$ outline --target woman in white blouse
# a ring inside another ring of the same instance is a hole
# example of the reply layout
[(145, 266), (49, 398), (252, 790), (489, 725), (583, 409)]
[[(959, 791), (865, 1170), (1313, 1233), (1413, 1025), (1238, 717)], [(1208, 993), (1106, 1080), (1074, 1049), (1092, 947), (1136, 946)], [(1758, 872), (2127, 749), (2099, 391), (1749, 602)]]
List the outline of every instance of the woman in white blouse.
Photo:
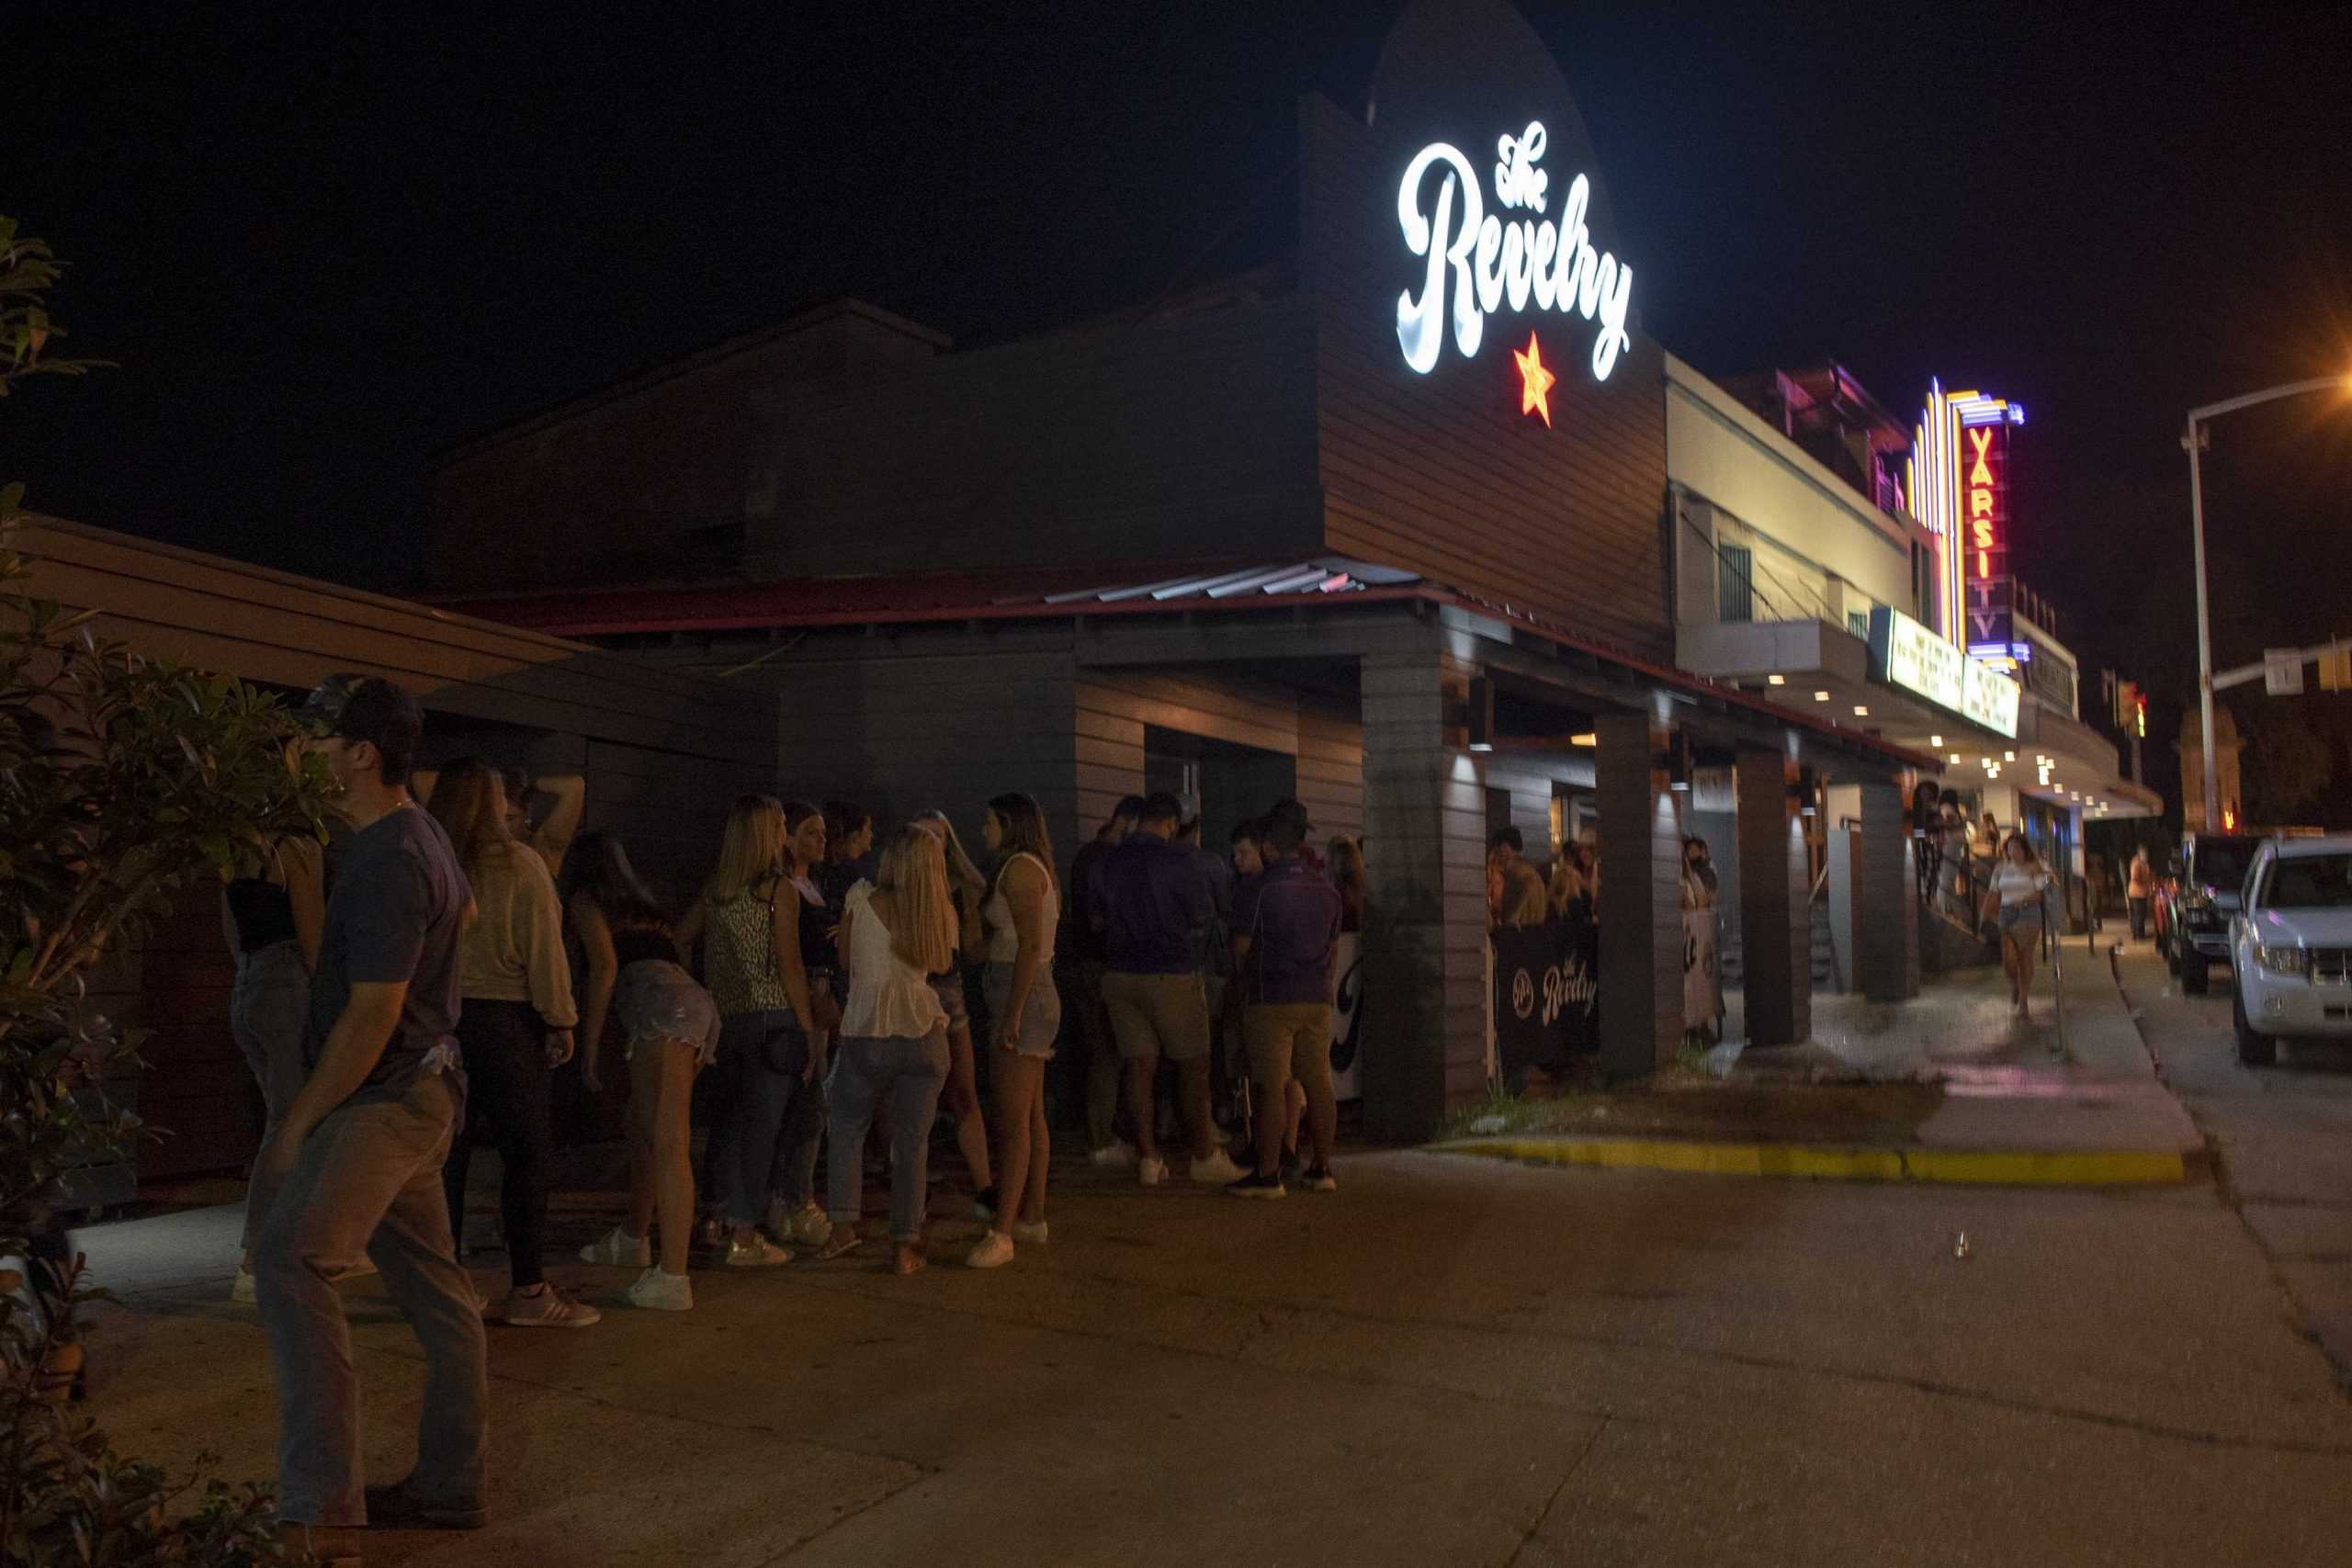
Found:
[(1998, 863), (1992, 874), (1988, 903), (1997, 900), (1997, 913), (2005, 971), (2011, 982), (2013, 1008), (2021, 1016), (2030, 1016), (2028, 1001), (2044, 928), (2044, 898), (2054, 881), (2022, 834), (2012, 831), (2003, 844)]
[(827, 1189), (832, 1232), (820, 1255), (836, 1258), (859, 1245), (864, 1146), (878, 1102), (888, 1095), (892, 1151), (889, 1213), (897, 1273), (910, 1275), (924, 1268), (922, 1238), (929, 1139), (949, 1066), (945, 1012), (928, 978), (954, 963), (959, 932), (939, 839), (917, 828), (903, 829), (882, 851), (874, 885), (859, 884), (847, 896), (839, 940), (841, 957), (850, 975), (850, 990), (827, 1097), (831, 1125)]

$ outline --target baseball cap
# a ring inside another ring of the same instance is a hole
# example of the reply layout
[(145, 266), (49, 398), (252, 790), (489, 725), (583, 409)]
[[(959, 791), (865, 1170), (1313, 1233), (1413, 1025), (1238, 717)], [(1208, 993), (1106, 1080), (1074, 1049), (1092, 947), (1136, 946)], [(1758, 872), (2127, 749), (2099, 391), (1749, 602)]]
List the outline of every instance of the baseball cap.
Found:
[(411, 694), (382, 677), (339, 672), (324, 678), (301, 705), (298, 716), (318, 735), (366, 741), (377, 746), (390, 762), (396, 759), (402, 764), (413, 755), (424, 727), (422, 711)]

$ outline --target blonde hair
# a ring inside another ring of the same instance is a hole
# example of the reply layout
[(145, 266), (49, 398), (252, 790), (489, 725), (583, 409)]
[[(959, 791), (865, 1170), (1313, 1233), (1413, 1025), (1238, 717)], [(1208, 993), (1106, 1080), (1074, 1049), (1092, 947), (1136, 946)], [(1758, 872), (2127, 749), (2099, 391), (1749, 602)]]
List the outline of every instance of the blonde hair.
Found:
[(425, 808), (440, 824), (455, 848), (461, 867), (471, 876), (480, 874), (488, 856), (505, 853), (514, 841), (506, 819), (503, 789), (499, 774), (478, 758), (465, 758), (452, 763), (438, 774)]
[(706, 889), (706, 898), (716, 904), (752, 890), (780, 874), (789, 854), (784, 806), (773, 796), (748, 794), (738, 798), (729, 811), (717, 863)]
[(932, 833), (912, 826), (901, 829), (882, 850), (878, 860), (874, 907), (891, 934), (893, 949), (901, 959), (928, 975), (946, 971), (955, 961), (960, 920), (949, 892), (941, 840)]

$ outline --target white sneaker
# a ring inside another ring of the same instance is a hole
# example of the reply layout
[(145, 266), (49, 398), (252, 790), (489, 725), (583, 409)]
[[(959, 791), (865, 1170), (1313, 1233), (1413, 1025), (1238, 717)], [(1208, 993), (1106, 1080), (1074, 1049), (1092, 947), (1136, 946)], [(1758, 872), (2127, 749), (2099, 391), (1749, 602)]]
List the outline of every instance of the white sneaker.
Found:
[(613, 1230), (580, 1249), (579, 1256), (584, 1263), (647, 1269), (652, 1262), (650, 1236), (630, 1236), (624, 1226), (616, 1226)]
[(1133, 1146), (1124, 1141), (1115, 1141), (1109, 1145), (1091, 1152), (1089, 1157), (1091, 1163), (1098, 1167), (1112, 1168), (1128, 1168), (1137, 1164), (1137, 1154)]
[(745, 1237), (730, 1239), (723, 1255), (723, 1265), (731, 1268), (754, 1268), (777, 1266), (790, 1263), (793, 1254), (788, 1250), (776, 1246), (755, 1232)]
[(831, 1237), (832, 1224), (822, 1207), (811, 1202), (792, 1214), (790, 1222), (790, 1236), (806, 1246), (820, 1247)]
[(1167, 1166), (1164, 1160), (1157, 1158), (1141, 1158), (1136, 1165), (1138, 1179), (1141, 1185), (1147, 1187), (1156, 1187), (1165, 1180), (1167, 1174)]
[(255, 1277), (251, 1271), (240, 1266), (236, 1272), (230, 1299), (233, 1304), (247, 1305), (257, 1305), (257, 1296)]
[(1190, 1178), (1194, 1184), (1223, 1186), (1240, 1179), (1250, 1173), (1235, 1163), (1222, 1148), (1214, 1150), (1208, 1157), (1191, 1160)]
[(498, 1320), (513, 1327), (584, 1328), (600, 1321), (601, 1314), (595, 1307), (575, 1301), (549, 1284), (535, 1293), (511, 1290)]
[(1010, 1236), (990, 1228), (970, 1250), (966, 1258), (967, 1267), (978, 1269), (995, 1269), (1012, 1261), (1016, 1251)]
[(1022, 1245), (1032, 1246), (1043, 1246), (1047, 1244), (1049, 1237), (1047, 1221), (1027, 1222), (1016, 1221), (1012, 1227), (1012, 1237)]
[(648, 1266), (624, 1292), (624, 1297), (633, 1307), (663, 1311), (686, 1311), (694, 1307), (693, 1296), (689, 1276), (670, 1274), (654, 1266)]

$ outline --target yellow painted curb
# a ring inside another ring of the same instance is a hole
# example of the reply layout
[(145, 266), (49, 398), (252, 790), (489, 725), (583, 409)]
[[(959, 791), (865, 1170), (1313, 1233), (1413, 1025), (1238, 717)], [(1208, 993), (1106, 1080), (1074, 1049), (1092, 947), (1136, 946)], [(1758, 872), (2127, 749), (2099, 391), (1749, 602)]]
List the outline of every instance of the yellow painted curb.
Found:
[(2119, 1186), (2177, 1185), (2188, 1179), (2188, 1162), (2175, 1151), (2087, 1151), (2076, 1152), (1928, 1149), (1619, 1138), (1497, 1136), (1459, 1140), (1430, 1145), (1433, 1151), (1544, 1163), (1726, 1176), (1796, 1178), (1831, 1180), (2000, 1185)]

